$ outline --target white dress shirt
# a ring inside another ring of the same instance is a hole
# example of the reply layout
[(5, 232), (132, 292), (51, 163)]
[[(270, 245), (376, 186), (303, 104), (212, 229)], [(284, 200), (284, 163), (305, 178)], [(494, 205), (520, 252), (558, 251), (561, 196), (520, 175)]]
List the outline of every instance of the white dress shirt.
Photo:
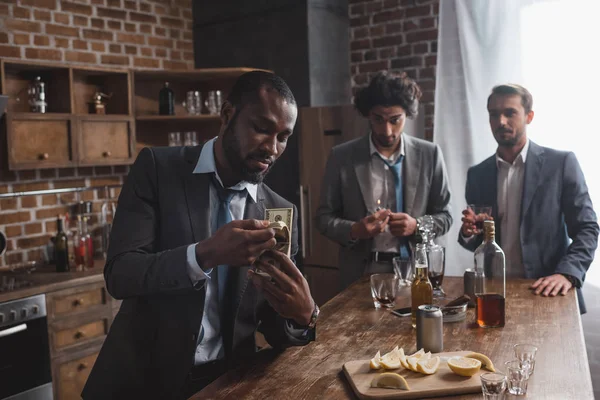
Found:
[[(224, 357), (223, 343), (220, 328), (220, 323), (218, 299), (218, 287), (216, 281), (211, 278), (212, 270), (204, 272), (197, 262), (195, 254), (195, 243), (187, 248), (187, 270), (193, 285), (202, 280), (206, 280), (206, 291), (203, 316), (201, 325), (204, 329), (204, 338), (199, 333), (195, 357), (195, 365), (201, 364)], [(231, 201), (229, 208), (233, 220), (242, 220), (249, 193), (251, 201), (256, 202), (257, 191), (258, 185), (242, 181), (229, 189), (242, 191), (235, 194)], [(217, 172), (214, 155), (215, 138), (205, 143), (193, 173), (206, 174), (214, 173), (221, 184), (223, 184)], [(216, 233), (218, 210), (220, 201), (215, 186), (210, 184), (210, 217), (211, 236)]]
[(526, 158), (529, 145), (529, 138), (522, 150), (511, 164), (502, 159), (497, 153), (496, 155), (497, 173), (497, 187), (498, 221), (495, 223), (500, 224), (500, 242), (506, 258), (506, 271), (507, 277), (516, 278), (525, 278), (520, 237), (521, 211)]

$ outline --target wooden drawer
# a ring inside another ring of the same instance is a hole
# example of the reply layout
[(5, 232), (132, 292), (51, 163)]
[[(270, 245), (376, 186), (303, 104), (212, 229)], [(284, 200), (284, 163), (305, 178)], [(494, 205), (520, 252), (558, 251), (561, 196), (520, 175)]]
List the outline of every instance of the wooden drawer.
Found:
[(93, 366), (99, 353), (98, 349), (91, 354), (55, 365), (57, 383), (55, 380), (55, 392), (59, 400), (81, 400), (81, 392), (85, 384)]
[(99, 310), (108, 306), (106, 291), (103, 284), (99, 284), (89, 285), (68, 289), (50, 294), (47, 298), (48, 312), (49, 319), (61, 317), (84, 312), (90, 312), (97, 309)]
[(131, 137), (132, 133), (132, 121), (128, 119), (120, 120), (81, 119), (79, 123), (81, 136), (80, 141), (80, 165), (90, 165), (111, 164), (127, 162), (131, 159), (132, 155)]
[(82, 323), (77, 326), (71, 327), (65, 327), (61, 328), (57, 326), (54, 327), (53, 343), (52, 344), (56, 352), (75, 345), (83, 345), (97, 338), (104, 337), (108, 332), (108, 328), (109, 324), (108, 317), (102, 317), (90, 322)]

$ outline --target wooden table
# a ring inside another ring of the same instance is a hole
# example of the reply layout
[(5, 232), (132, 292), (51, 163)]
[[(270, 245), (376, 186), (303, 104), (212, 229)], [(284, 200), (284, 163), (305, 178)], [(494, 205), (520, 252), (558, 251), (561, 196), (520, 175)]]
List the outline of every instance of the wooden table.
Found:
[[(317, 329), (317, 341), (303, 347), (290, 348), (281, 353), (261, 351), (251, 365), (244, 365), (222, 376), (191, 399), (352, 399), (356, 398), (342, 371), (343, 363), (353, 360), (370, 359), (378, 351), (387, 352), (397, 345), (411, 352), (416, 351), (416, 336), (409, 317), (398, 317), (385, 310), (374, 310), (368, 280), (363, 279), (348, 288), (323, 306)], [(529, 343), (538, 346), (535, 373), (530, 379), (527, 397), (535, 399), (582, 400), (594, 398), (577, 299), (574, 290), (563, 297), (547, 298), (535, 296), (528, 288), (532, 281), (519, 280), (507, 282), (507, 319), (505, 328), (481, 329), (474, 324), (474, 309), (469, 309), (466, 321), (444, 324), (444, 351), (472, 350), (487, 354), (496, 365), (502, 367), (505, 361), (514, 358), (513, 345), (517, 343)], [(462, 294), (462, 278), (445, 278), (443, 287), (450, 298)], [(409, 306), (408, 289), (397, 299), (397, 306)], [(451, 399), (481, 399), (481, 394), (447, 397)]]

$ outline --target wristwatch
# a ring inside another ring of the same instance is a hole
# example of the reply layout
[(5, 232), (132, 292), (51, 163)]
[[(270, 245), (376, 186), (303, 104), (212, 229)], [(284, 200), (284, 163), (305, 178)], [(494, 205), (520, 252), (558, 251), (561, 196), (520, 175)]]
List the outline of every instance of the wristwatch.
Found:
[(309, 321), (308, 328), (313, 329), (316, 325), (317, 320), (320, 313), (320, 310), (317, 304), (315, 302), (315, 307), (311, 316), (310, 323)]
[(561, 274), (572, 284), (573, 288), (577, 288), (577, 285), (578, 281), (574, 276), (567, 274)]

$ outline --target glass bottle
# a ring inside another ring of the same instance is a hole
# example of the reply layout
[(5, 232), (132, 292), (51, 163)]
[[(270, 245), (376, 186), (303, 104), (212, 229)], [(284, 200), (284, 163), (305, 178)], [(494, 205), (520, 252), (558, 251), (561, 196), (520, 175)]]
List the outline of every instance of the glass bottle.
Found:
[(57, 233), (54, 240), (54, 258), (57, 272), (67, 272), (70, 270), (69, 265), (68, 237), (64, 231), (63, 220), (61, 215), (58, 215), (56, 220), (57, 224)]
[(505, 256), (503, 250), (495, 243), (495, 228), (494, 221), (485, 220), (483, 224), (484, 238), (480, 246), (476, 249), (474, 254), (475, 282), (475, 291), (477, 310), (477, 322), (480, 327), (503, 327), (505, 323), (506, 270), (505, 269)]
[(427, 253), (429, 279), (432, 284), (433, 290), (433, 296), (440, 299), (446, 295), (441, 286), (443, 281), (445, 269), (445, 248), (434, 241), (436, 235), (434, 229), (434, 223), (433, 218), (429, 215), (425, 215), (420, 218), (419, 229), (418, 228), (421, 243), (425, 244)]
[(165, 82), (164, 86), (159, 92), (159, 115), (175, 115), (174, 108), (174, 94), (173, 90), (169, 86), (169, 82)]
[(411, 303), (412, 317), (411, 315), (413, 329), (416, 327), (416, 314), (419, 306), (426, 304), (430, 305), (433, 304), (433, 289), (428, 274), (428, 266), (426, 246), (424, 243), (418, 243), (414, 252), (415, 274), (411, 288)]
[(45, 88), (45, 83), (42, 81), (40, 76), (37, 76), (30, 84), (28, 89), (30, 109), (31, 112), (42, 113), (46, 113), (47, 109), (46, 95)]
[(78, 227), (77, 231), (74, 236), (75, 256), (75, 267), (77, 271), (82, 271), (87, 265), (88, 252), (87, 247), (87, 241), (84, 232), (83, 223), (83, 219), (81, 215), (77, 215), (77, 219)]
[(101, 208), (102, 241), (101, 248), (103, 258), (106, 260), (107, 258), (108, 245), (110, 240), (110, 233), (112, 226), (112, 224), (116, 210), (116, 205), (114, 201), (112, 201), (108, 187), (105, 187), (105, 200)]
[(83, 217), (82, 220), (83, 221), (82, 225), (83, 231), (82, 229), (82, 234), (85, 239), (86, 247), (86, 253), (85, 264), (87, 268), (93, 268), (94, 264), (94, 248), (92, 236), (89, 232), (88, 225), (89, 217)]

